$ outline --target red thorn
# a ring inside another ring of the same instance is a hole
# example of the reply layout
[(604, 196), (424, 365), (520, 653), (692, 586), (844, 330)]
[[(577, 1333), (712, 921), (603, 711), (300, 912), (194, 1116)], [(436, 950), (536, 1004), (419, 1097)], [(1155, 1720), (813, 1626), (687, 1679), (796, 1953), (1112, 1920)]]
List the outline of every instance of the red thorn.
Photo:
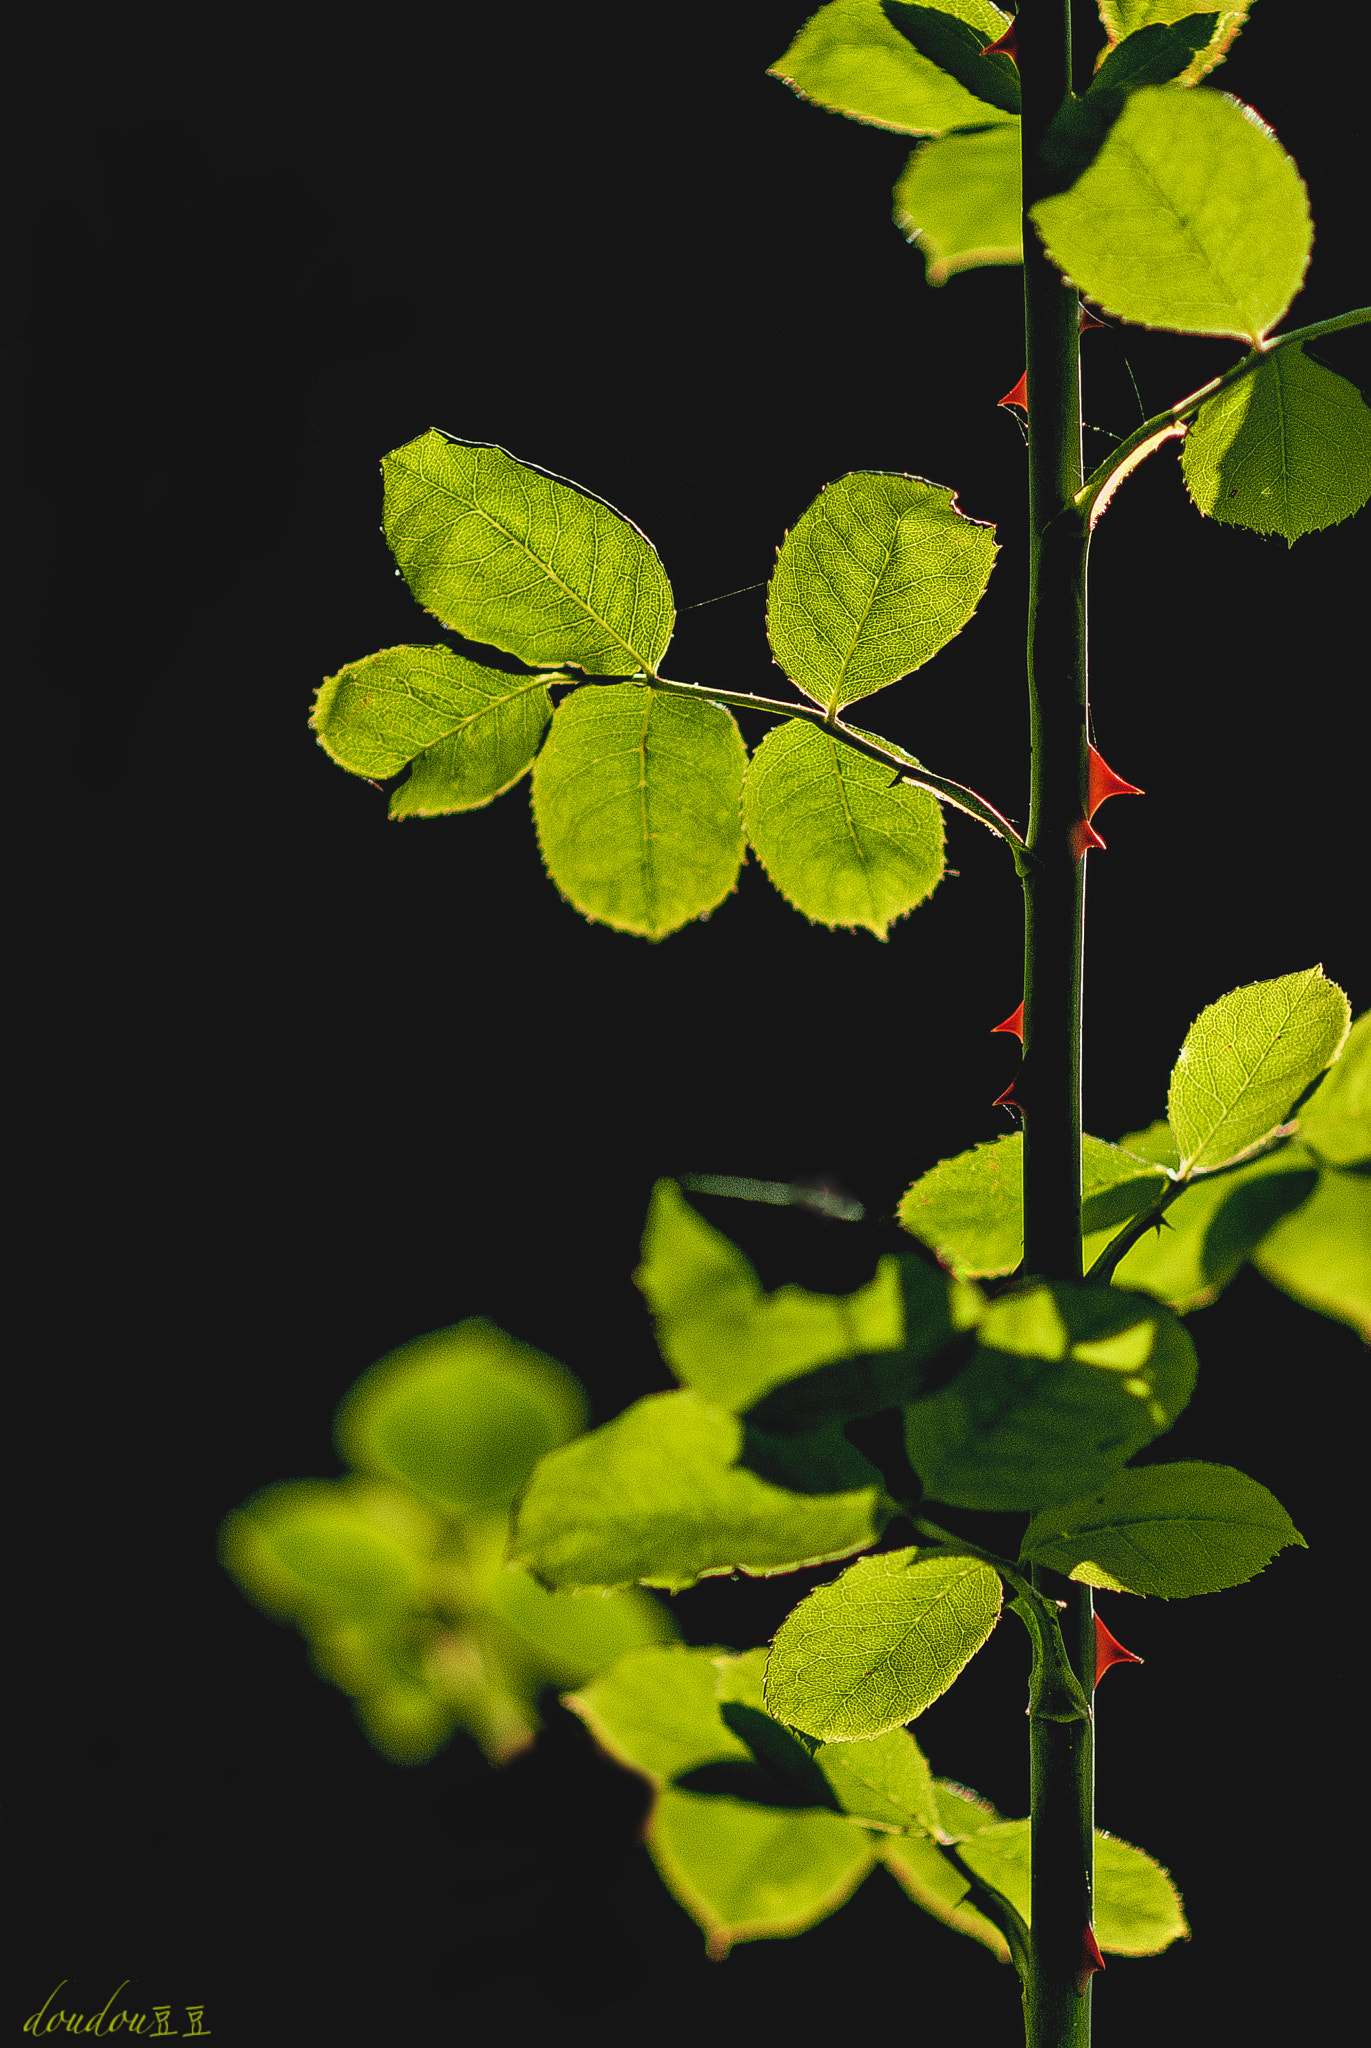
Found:
[(1027, 383), (1026, 367), (1016, 384), (997, 404), (1003, 407), (1015, 407), (1021, 409), (1027, 416), (1028, 408)]
[(999, 40), (983, 48), (980, 55), (1001, 54), (1008, 55), (1017, 65), (1017, 53), (1015, 33), (1016, 23), (1012, 22)]
[(1023, 1028), (1024, 1004), (1022, 1000), (1015, 1010), (1001, 1023), (992, 1028), (992, 1033), (1013, 1033), (1023, 1043)]
[(1080, 309), (1080, 315), (1078, 332), (1083, 333), (1091, 328), (1103, 328), (1107, 326), (1106, 322), (1097, 318), (1082, 305)]
[(1088, 786), (1087, 817), (1092, 819), (1099, 806), (1110, 797), (1122, 794), (1144, 794), (1141, 789), (1126, 782), (1111, 769), (1093, 745), (1088, 745)]
[(1002, 1094), (995, 1098), (992, 1106), (1005, 1106), (1023, 1113), (1023, 1107), (1016, 1097), (1014, 1091), (1022, 1074), (1022, 1068), (1020, 1072)]
[(1093, 848), (1104, 850), (1106, 844), (1086, 819), (1081, 819), (1071, 829), (1071, 845), (1074, 859), (1079, 860), (1088, 849)]
[(1094, 1617), (1095, 1639), (1095, 1685), (1097, 1686), (1105, 1670), (1118, 1663), (1142, 1664), (1144, 1660), (1121, 1645), (1107, 1628), (1097, 1613)]
[(1106, 1966), (1095, 1938), (1092, 1925), (1087, 1924), (1082, 1937), (1082, 1955), (1076, 1978), (1077, 1996), (1084, 1996), (1091, 1975), (1098, 1971), (1104, 1970)]

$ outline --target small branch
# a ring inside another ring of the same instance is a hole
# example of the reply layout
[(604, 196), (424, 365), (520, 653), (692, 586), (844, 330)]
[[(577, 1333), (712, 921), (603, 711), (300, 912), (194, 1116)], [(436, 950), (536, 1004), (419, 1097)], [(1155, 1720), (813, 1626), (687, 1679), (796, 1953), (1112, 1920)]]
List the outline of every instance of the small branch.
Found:
[(1364, 307), (1272, 338), (1258, 345), (1229, 370), (1166, 410), (1147, 420), (1118, 446), (1088, 477), (1072, 501), (1073, 509), (1093, 520), (1124, 476), (1154, 449), (1184, 430), (1184, 425), (1205, 403), (1259, 370), (1267, 359), (1279, 350), (1371, 322), (1371, 307)]
[(1156, 1226), (1172, 1204), (1191, 1187), (1237, 1172), (1255, 1159), (1285, 1148), (1298, 1127), (1294, 1121), (1281, 1126), (1220, 1167), (1173, 1177), (1150, 1207), (1139, 1216), (1131, 1220), (1094, 1262), (1085, 1277), (1088, 1283), (1102, 1283), (1110, 1281), (1119, 1263), (1150, 1229)]
[(941, 1851), (970, 1885), (970, 1900), (1004, 1936), (1010, 1949), (1016, 1971), (1022, 1981), (1026, 1979), (1030, 1951), (1029, 1928), (1010, 1900), (967, 1865), (954, 1845), (940, 1842)]

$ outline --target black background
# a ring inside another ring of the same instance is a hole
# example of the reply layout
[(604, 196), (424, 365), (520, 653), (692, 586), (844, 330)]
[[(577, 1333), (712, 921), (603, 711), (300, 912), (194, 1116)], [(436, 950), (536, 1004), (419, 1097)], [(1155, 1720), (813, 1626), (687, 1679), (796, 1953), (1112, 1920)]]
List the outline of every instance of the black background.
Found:
[[(1022, 369), (1019, 271), (977, 270), (933, 291), (889, 215), (908, 140), (821, 112), (766, 75), (805, 14), (793, 3), (663, 8), (592, 3), (582, 8), (226, 12), (48, 18), (16, 68), (19, 426), (27, 479), (8, 552), (33, 636), (12, 683), (19, 946), (33, 1046), (20, 1094), (42, 1133), (20, 1200), (37, 1228), (35, 1337), (19, 1378), (34, 1407), (11, 1452), (26, 1483), (11, 1571), (26, 1614), (11, 1798), (22, 1913), (8, 2029), (65, 1977), (67, 2003), (202, 2001), (218, 2041), (641, 2038), (674, 2030), (742, 2040), (763, 2024), (802, 2042), (855, 2023), (1015, 2039), (1013, 1975), (913, 1910), (879, 1871), (841, 1913), (798, 1941), (750, 1944), (716, 1966), (634, 1842), (636, 1792), (560, 1717), (532, 1755), (498, 1776), (463, 1741), (419, 1771), (380, 1760), (290, 1632), (259, 1617), (214, 1562), (221, 1516), (270, 1480), (334, 1472), (332, 1410), (369, 1362), (408, 1337), (479, 1312), (570, 1364), (602, 1420), (667, 1380), (629, 1275), (653, 1178), (685, 1171), (827, 1178), (881, 1217), (936, 1159), (1003, 1130), (1014, 1042), (987, 1034), (1019, 998), (1020, 899), (998, 842), (950, 812), (950, 879), (889, 941), (809, 927), (750, 865), (719, 912), (657, 947), (579, 920), (542, 875), (522, 787), (478, 814), (395, 827), (379, 793), (330, 765), (305, 725), (318, 680), (375, 648), (438, 635), (404, 589), (379, 531), (381, 454), (432, 426), (498, 443), (607, 497), (651, 536), (684, 608), (766, 578), (782, 534), (827, 481), (859, 467), (904, 469), (953, 486), (1003, 546), (983, 611), (937, 660), (861, 715), (1023, 821), (1023, 440), (998, 400)], [(1365, 518), (1295, 547), (1200, 523), (1168, 450), (1127, 484), (1095, 538), (1092, 602), (1095, 727), (1106, 757), (1148, 795), (1111, 804), (1089, 878), (1087, 1126), (1111, 1137), (1160, 1115), (1173, 1052), (1198, 1009), (1232, 986), (1321, 962), (1363, 1009), (1368, 977), (1344, 896), (1361, 855), (1352, 721), (1364, 585)], [(1276, 1489), (1311, 1543), (1224, 1600), (1101, 1603), (1146, 1666), (1112, 1673), (1100, 1695), (1099, 1820), (1167, 1862), (1187, 1896), (1194, 1941), (1096, 1980), (1102, 2042), (1295, 2039), (1345, 1966), (1322, 1865), (1342, 1822), (1349, 1581), (1339, 1577), (1348, 1393), (1363, 1347), (1248, 1274), (1193, 1324), (1204, 1367), (1195, 1401), (1155, 1455), (1231, 1461)], [(1295, 324), (1359, 302), (1350, 79), (1292, 9), (1264, 0), (1218, 82), (1272, 121), (1309, 183), (1319, 238)], [(1024, 1642), (1009, 1622), (919, 1731), (936, 1767), (1025, 1812)], [(1137, 421), (1125, 350), (1151, 412), (1232, 360), (1231, 345), (1114, 329), (1086, 337), (1087, 419), (1118, 435)], [(858, 1285), (889, 1232), (750, 1209), (734, 1225), (770, 1284)], [(682, 615), (667, 672), (777, 694), (757, 590)], [(796, 1596), (795, 1582), (710, 1583), (675, 1603), (690, 1641), (764, 1641)], [(1359, 336), (1323, 344), (1326, 362), (1365, 377)]]

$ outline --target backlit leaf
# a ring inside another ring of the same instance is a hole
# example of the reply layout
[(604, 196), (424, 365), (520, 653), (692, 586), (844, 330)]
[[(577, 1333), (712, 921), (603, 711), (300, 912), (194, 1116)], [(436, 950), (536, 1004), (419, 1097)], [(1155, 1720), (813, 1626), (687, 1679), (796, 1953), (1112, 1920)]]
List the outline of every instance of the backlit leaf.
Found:
[(1022, 188), (1020, 131), (1017, 124), (949, 135), (926, 143), (914, 153), (894, 188), (894, 218), (900, 229), (924, 254), (928, 284), (942, 286), (953, 274), (973, 267), (1022, 262)]
[[(1156, 1954), (1189, 1933), (1179, 1893), (1165, 1870), (1144, 1852), (1096, 1828), (1093, 1930), (1100, 1949), (1107, 1954), (1140, 1956)], [(1005, 1822), (977, 1833), (959, 1850), (964, 1862), (1009, 1900), (1027, 1924), (1031, 1924), (1031, 1822), (1027, 1819)]]
[(971, 1888), (969, 1880), (958, 1871), (932, 1840), (910, 1836), (901, 1838), (877, 1837), (875, 1851), (913, 1902), (949, 1928), (983, 1942), (1001, 1963), (1010, 1963), (1010, 1951), (1003, 1935), (979, 1910), (964, 1903)]
[(768, 1710), (779, 1719), (826, 1742), (849, 1742), (883, 1734), (913, 1719), (946, 1691), (993, 1630), (1003, 1601), (999, 1575), (976, 1559), (925, 1554), (911, 1547), (860, 1560), (831, 1584), (817, 1588), (790, 1613), (776, 1634), (767, 1667), (765, 1694)]
[(749, 761), (743, 792), (743, 820), (748, 838), (772, 882), (789, 903), (813, 921), (835, 928), (866, 928), (886, 940), (891, 924), (929, 896), (943, 875), (945, 863), (943, 822), (938, 804), (926, 791), (899, 782), (896, 767), (886, 768), (814, 724), (796, 718), (770, 731)]
[(986, 55), (987, 48), (999, 39), (997, 34), (979, 33), (952, 10), (933, 5), (917, 4), (917, 0), (881, 0), (884, 16), (923, 56), (981, 100), (1017, 116), (1021, 109), (1021, 93), (1016, 61), (998, 50)]
[(342, 1455), (358, 1468), (403, 1481), (447, 1507), (468, 1508), (510, 1502), (541, 1456), (581, 1430), (587, 1410), (576, 1379), (556, 1362), (478, 1317), (399, 1346), (372, 1366), (353, 1387), (337, 1414), (336, 1439)]
[(854, 472), (826, 486), (785, 535), (768, 589), (767, 630), (774, 655), (788, 676), (826, 712), (838, 711), (915, 671), (949, 642), (969, 621), (986, 587), (997, 552), (993, 526), (962, 514), (951, 489), (900, 472)]
[(1192, 1341), (1172, 1313), (1146, 1296), (1108, 1287), (1059, 1283), (1006, 1294), (992, 1303), (979, 1327), (973, 1359), (945, 1388), (906, 1409), (906, 1441), (909, 1458), (929, 1498), (989, 1510), (1025, 1510), (1077, 1498), (1103, 1483), (1139, 1449), (1169, 1428), (1191, 1397), (1197, 1369)]
[(654, 548), (637, 527), (599, 499), (516, 460), (497, 446), (463, 444), (432, 429), (384, 457), (384, 532), (409, 589), (427, 610), (464, 636), (501, 648), (533, 667), (578, 666), (591, 676), (626, 676), (655, 672), (670, 641), (675, 615), (671, 586)]
[(1272, 1283), (1307, 1306), (1348, 1324), (1371, 1343), (1371, 1178), (1325, 1170), (1312, 1194), (1299, 1208), (1276, 1223), (1253, 1253), (1253, 1264)]
[(529, 768), (552, 710), (547, 687), (541, 678), (513, 676), (467, 660), (441, 645), (392, 647), (348, 665), (320, 685), (310, 722), (329, 757), (350, 772), (378, 780), (396, 775), (412, 763), (411, 776), (391, 795), (390, 816), (438, 815), (482, 806), (512, 786)]
[(1298, 345), (1274, 352), (1259, 370), (1202, 406), (1184, 442), (1180, 462), (1190, 496), (1202, 514), (1264, 534), (1279, 534), (1288, 542), (1352, 516), (1371, 498), (1371, 413), (1353, 384), (1306, 357)]
[(517, 1506), (512, 1555), (549, 1586), (646, 1584), (674, 1590), (733, 1569), (760, 1576), (847, 1556), (877, 1540), (877, 1487), (808, 1497), (777, 1487), (738, 1467), (744, 1427), (736, 1418), (687, 1389), (645, 1397), (609, 1423), (552, 1453), (539, 1464)]
[(735, 1943), (796, 1934), (821, 1921), (847, 1901), (876, 1861), (870, 1838), (839, 1815), (818, 1808), (795, 1811), (669, 1788), (659, 1795), (647, 1838), (649, 1853), (669, 1891), (705, 1932), (710, 1957), (720, 1961)]
[[(1123, 39), (1141, 33), (1154, 24), (1193, 23), (1197, 12), (1194, 0), (1099, 0), (1099, 11), (1110, 40), (1110, 48), (1101, 54), (1101, 68), (1113, 53), (1113, 46)], [(1193, 84), (1220, 63), (1246, 20), (1252, 0), (1237, 0), (1237, 4), (1222, 5), (1209, 39), (1177, 81), (1182, 84)]]
[[(885, 19), (879, 0), (831, 0), (807, 20), (783, 55), (768, 70), (821, 107), (879, 126), (913, 134), (934, 134), (951, 127), (1012, 119), (965, 88), (923, 55)], [(993, 42), (1007, 30), (1009, 18), (986, 0), (945, 0), (943, 11), (967, 23)]]
[(1029, 211), (1054, 263), (1108, 313), (1149, 326), (1258, 341), (1276, 325), (1301, 287), (1313, 239), (1308, 197), (1295, 166), (1270, 131), (1239, 104), (1209, 89), (1182, 90), (1172, 85), (1145, 87), (1130, 95), (1093, 163), (1070, 189), (1038, 201)]
[(1283, 1508), (1262, 1485), (1230, 1467), (1196, 1462), (1182, 1462), (1120, 1472), (1089, 1497), (1048, 1509), (1034, 1518), (1023, 1538), (1021, 1556), (1082, 1582), (1107, 1589), (1171, 1598), (1210, 1593), (1250, 1581), (1282, 1548), (1305, 1543)]
[(642, 1262), (634, 1277), (653, 1314), (659, 1348), (677, 1376), (710, 1401), (735, 1412), (752, 1407), (769, 1389), (832, 1361), (867, 1353), (898, 1350), (904, 1344), (905, 1324), (899, 1260), (883, 1257), (872, 1281), (849, 1296), (820, 1294), (789, 1284), (766, 1294), (746, 1255), (692, 1207), (674, 1182), (663, 1180), (655, 1185), (642, 1243)]
[[(1023, 1136), (1015, 1133), (979, 1145), (932, 1168), (905, 1192), (896, 1215), (902, 1227), (928, 1245), (958, 1277), (987, 1277), (1014, 1272), (1023, 1257)], [(1153, 1164), (1119, 1147), (1086, 1135), (1082, 1139), (1083, 1219), (1088, 1260), (1130, 1218), (1149, 1206), (1166, 1183)]]
[(221, 1560), (249, 1597), (271, 1612), (324, 1627), (336, 1617), (382, 1620), (404, 1612), (420, 1596), (427, 1579), (427, 1558), (438, 1542), (439, 1526), (421, 1507), (403, 1500), (377, 1503), (374, 1489), (345, 1481), (303, 1481), (267, 1488), (226, 1519), (221, 1536)]
[(564, 1703), (583, 1719), (602, 1748), (621, 1763), (648, 1775), (660, 1787), (699, 1765), (723, 1759), (746, 1760), (750, 1752), (721, 1719), (716, 1692), (718, 1651), (710, 1648), (666, 1645), (631, 1651), (593, 1681), (565, 1697)]
[(1195, 56), (1211, 47), (1219, 27), (1219, 12), (1185, 14), (1174, 21), (1153, 19), (1106, 52), (1088, 90), (1091, 94), (1126, 91), (1170, 82), (1192, 73)]
[(548, 1592), (522, 1570), (511, 1565), (494, 1577), (490, 1606), (534, 1652), (541, 1667), (556, 1684), (577, 1684), (643, 1646), (673, 1642), (677, 1632), (668, 1610), (648, 1594), (632, 1588), (588, 1593)]
[(1282, 1216), (1308, 1199), (1318, 1178), (1312, 1155), (1295, 1145), (1284, 1145), (1229, 1174), (1196, 1180), (1166, 1211), (1160, 1231), (1148, 1231), (1120, 1260), (1112, 1276), (1117, 1285), (1149, 1292), (1183, 1315), (1210, 1304), (1236, 1276), (1261, 1241)]
[(875, 1737), (849, 1742), (820, 1744), (814, 1759), (848, 1816), (861, 1824), (892, 1834), (937, 1834), (941, 1825), (937, 1798), (926, 1758), (908, 1730), (901, 1725)]
[(1326, 1164), (1343, 1169), (1371, 1165), (1371, 1012), (1366, 1012), (1353, 1023), (1341, 1053), (1312, 1096), (1299, 1110), (1299, 1136), (1301, 1143)]
[(560, 703), (532, 777), (533, 809), (539, 844), (550, 877), (567, 900), (590, 920), (657, 941), (715, 908), (734, 890), (744, 851), (738, 812), (747, 752), (730, 711), (712, 702), (672, 696), (641, 685), (622, 684), (579, 689)]
[(1234, 990), (1205, 1008), (1187, 1034), (1171, 1076), (1167, 1113), (1185, 1172), (1214, 1169), (1236, 1158), (1279, 1126), (1298, 1096), (1336, 1058), (1348, 1034), (1351, 1010), (1344, 992), (1317, 967)]

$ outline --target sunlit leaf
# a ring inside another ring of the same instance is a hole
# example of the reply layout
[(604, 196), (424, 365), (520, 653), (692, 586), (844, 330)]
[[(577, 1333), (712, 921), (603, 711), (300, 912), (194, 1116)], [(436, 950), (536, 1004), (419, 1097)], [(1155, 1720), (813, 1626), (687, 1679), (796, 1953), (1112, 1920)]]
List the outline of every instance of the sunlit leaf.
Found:
[[(1189, 1933), (1179, 1893), (1167, 1873), (1152, 1857), (1096, 1828), (1093, 1929), (1100, 1949), (1109, 1954), (1140, 1956), (1156, 1954)], [(1031, 1865), (1030, 1820), (1007, 1821), (976, 1833), (960, 1850), (964, 1862), (1010, 1901), (1027, 1925), (1031, 1923)]]
[(1251, 1580), (1284, 1547), (1305, 1544), (1283, 1507), (1262, 1485), (1229, 1466), (1184, 1461), (1118, 1473), (1090, 1497), (1050, 1508), (1033, 1519), (1022, 1541), (1022, 1556), (1084, 1583), (1113, 1590), (1175, 1598), (1219, 1591)]
[(1288, 542), (1351, 517), (1371, 498), (1371, 413), (1353, 384), (1306, 357), (1299, 345), (1274, 352), (1260, 369), (1203, 406), (1186, 437), (1180, 462), (1190, 496), (1202, 514), (1264, 534), (1278, 534)]
[(439, 1541), (440, 1524), (418, 1504), (351, 1480), (290, 1482), (263, 1490), (225, 1520), (221, 1536), (221, 1560), (249, 1597), (270, 1612), (329, 1628), (339, 1616), (380, 1624), (407, 1610), (420, 1596), (428, 1575), (428, 1559)]
[(928, 1762), (910, 1732), (902, 1725), (875, 1737), (848, 1742), (820, 1744), (814, 1759), (850, 1819), (883, 1832), (937, 1834), (941, 1827), (939, 1809)]
[(939, 804), (926, 791), (898, 782), (899, 769), (881, 765), (816, 725), (795, 718), (772, 730), (751, 757), (743, 790), (743, 820), (747, 836), (772, 882), (788, 902), (814, 922), (837, 928), (866, 928), (886, 940), (891, 925), (930, 895), (945, 871), (944, 832)]
[(1300, 1146), (1288, 1144), (1220, 1177), (1198, 1179), (1167, 1209), (1160, 1229), (1147, 1232), (1121, 1259), (1112, 1274), (1116, 1285), (1147, 1291), (1183, 1315), (1211, 1304), (1245, 1265), (1255, 1249), (1281, 1217), (1308, 1199), (1317, 1181), (1314, 1158)]
[(925, 1554), (911, 1547), (862, 1559), (831, 1584), (817, 1588), (789, 1614), (774, 1638), (766, 1674), (765, 1701), (773, 1716), (826, 1742), (848, 1742), (883, 1734), (915, 1718), (946, 1691), (993, 1630), (1001, 1609), (1002, 1585), (996, 1573), (976, 1559)]
[(1148, 1297), (1113, 1288), (1060, 1283), (1009, 1293), (992, 1302), (978, 1329), (974, 1358), (946, 1387), (906, 1409), (907, 1453), (928, 1497), (962, 1507), (1022, 1511), (1077, 1498), (1103, 1483), (1139, 1449), (1169, 1428), (1191, 1397), (1197, 1369), (1192, 1341), (1173, 1314)]
[(674, 1590), (733, 1569), (762, 1576), (847, 1556), (873, 1542), (878, 1534), (876, 1486), (807, 1497), (770, 1484), (738, 1466), (744, 1427), (736, 1418), (686, 1389), (643, 1398), (611, 1422), (548, 1456), (538, 1465), (517, 1507), (512, 1555), (549, 1586), (645, 1584)]
[(1252, 1255), (1254, 1265), (1268, 1280), (1307, 1306), (1346, 1323), (1371, 1342), (1371, 1178), (1325, 1170), (1310, 1198), (1271, 1228)]
[(1298, 1096), (1336, 1058), (1348, 1033), (1351, 1010), (1344, 992), (1317, 967), (1233, 990), (1205, 1009), (1187, 1033), (1172, 1073), (1168, 1096), (1168, 1118), (1186, 1172), (1214, 1169), (1236, 1158), (1279, 1126)]
[(943, 136), (925, 144), (914, 153), (894, 188), (894, 221), (924, 254), (928, 284), (942, 286), (955, 273), (975, 267), (1022, 262), (1022, 188), (1020, 131), (1017, 124)]
[(846, 1903), (876, 1861), (870, 1838), (839, 1815), (820, 1809), (795, 1811), (668, 1788), (659, 1795), (647, 1839), (648, 1850), (666, 1886), (705, 1933), (710, 1956), (720, 1961), (735, 1943), (801, 1933)]
[[(1012, 119), (968, 90), (923, 55), (884, 17), (879, 0), (830, 0), (806, 21), (783, 56), (769, 67), (769, 74), (790, 84), (800, 95), (822, 107), (879, 126), (913, 134), (934, 134), (955, 126)], [(987, 0), (945, 0), (943, 11), (966, 22), (992, 40), (999, 39), (1010, 20)]]
[(1163, 0), (1169, 11), (1164, 18), (1156, 15), (1105, 53), (1088, 90), (1092, 94), (1135, 90), (1145, 85), (1158, 85), (1179, 79), (1193, 83), (1194, 59), (1202, 52), (1210, 54), (1222, 19), (1220, 13), (1186, 13), (1173, 18), (1168, 9), (1174, 0)]
[(1313, 239), (1308, 197), (1292, 160), (1250, 110), (1209, 89), (1182, 90), (1173, 85), (1142, 88), (1130, 96), (1091, 165), (1070, 189), (1038, 201), (1029, 211), (1054, 263), (1108, 313), (1149, 326), (1258, 341), (1278, 322), (1301, 287)]
[(745, 1761), (749, 1755), (747, 1745), (731, 1733), (719, 1714), (717, 1649), (668, 1645), (631, 1651), (601, 1675), (566, 1697), (564, 1703), (583, 1719), (602, 1748), (621, 1763), (648, 1775), (660, 1787), (701, 1764), (726, 1759)]
[(418, 601), (445, 624), (471, 639), (498, 647), (534, 667), (575, 666), (596, 677), (655, 673), (670, 640), (675, 615), (671, 587), (655, 550), (639, 529), (603, 501), (520, 462), (496, 446), (464, 444), (432, 429), (384, 457), (384, 530), (403, 577)]
[(746, 1255), (692, 1207), (674, 1182), (663, 1180), (655, 1185), (642, 1243), (642, 1261), (634, 1277), (653, 1314), (659, 1348), (677, 1376), (710, 1401), (736, 1412), (749, 1408), (771, 1388), (834, 1360), (900, 1349), (906, 1336), (899, 1260), (886, 1256), (872, 1281), (849, 1296), (826, 1295), (789, 1284), (766, 1294)]
[(389, 778), (412, 764), (411, 776), (391, 795), (391, 817), (432, 816), (480, 807), (512, 786), (529, 769), (552, 710), (547, 685), (540, 677), (522, 677), (491, 669), (437, 646), (396, 646), (347, 665), (319, 687), (310, 721), (323, 748), (340, 767), (369, 778)]
[(785, 535), (768, 589), (767, 630), (774, 655), (788, 676), (826, 712), (835, 712), (904, 677), (928, 661), (967, 624), (985, 590), (997, 553), (993, 526), (961, 513), (953, 490), (900, 472), (854, 472), (826, 486)]
[(1308, 1101), (1299, 1109), (1299, 1141), (1323, 1162), (1340, 1169), (1371, 1165), (1371, 1012), (1366, 1012), (1353, 1023), (1340, 1055)]
[(910, 1836), (899, 1838), (877, 1836), (875, 1851), (913, 1902), (950, 1929), (982, 1942), (1002, 1964), (1011, 1962), (1009, 1947), (1000, 1931), (975, 1908), (964, 1903), (971, 1888), (969, 1880), (959, 1872), (932, 1840)]
[(339, 1410), (335, 1432), (340, 1451), (352, 1464), (391, 1479), (400, 1479), (447, 1507), (464, 1508), (510, 1502), (541, 1456), (577, 1433), (585, 1421), (585, 1401), (578, 1382), (559, 1364), (478, 1317), (404, 1344), (381, 1359), (356, 1383)]
[(952, 8), (919, 4), (915, 0), (881, 0), (884, 16), (913, 46), (918, 53), (962, 85), (977, 98), (1002, 111), (1018, 115), (1021, 109), (1021, 92), (1017, 65), (1006, 53), (986, 49), (1000, 38), (998, 33), (978, 32)]
[(562, 701), (531, 778), (534, 818), (543, 859), (556, 887), (585, 917), (656, 941), (713, 910), (734, 890), (745, 850), (738, 813), (747, 753), (731, 712), (715, 703), (675, 696), (632, 683), (579, 689)]
[(626, 1654), (649, 1645), (672, 1642), (678, 1634), (671, 1616), (650, 1594), (633, 1589), (580, 1593), (547, 1591), (520, 1568), (511, 1565), (497, 1575), (491, 1588), (491, 1606), (528, 1646), (551, 1682), (576, 1685)]

